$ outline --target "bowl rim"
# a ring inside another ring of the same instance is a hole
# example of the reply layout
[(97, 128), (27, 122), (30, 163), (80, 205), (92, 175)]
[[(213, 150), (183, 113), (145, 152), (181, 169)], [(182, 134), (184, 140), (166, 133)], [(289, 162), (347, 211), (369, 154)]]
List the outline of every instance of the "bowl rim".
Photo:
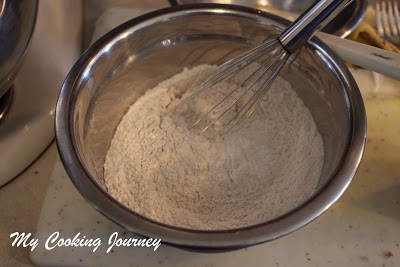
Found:
[(342, 38), (344, 38), (351, 34), (358, 26), (362, 21), (365, 17), (368, 6), (368, 1), (366, 0), (355, 0), (353, 1), (348, 3), (348, 5), (352, 5), (354, 6), (354, 10), (348, 21), (345, 23), (332, 34), (334, 34)]
[(110, 42), (120, 34), (125, 31), (135, 27), (148, 25), (153, 20), (159, 21), (160, 17), (202, 12), (209, 13), (218, 12), (239, 13), (251, 16), (260, 16), (277, 22), (285, 26), (290, 22), (278, 16), (265, 12), (242, 6), (218, 4), (196, 4), (171, 7), (154, 11), (128, 21), (110, 31), (93, 44), (77, 61), (67, 76), (62, 86), (55, 110), (55, 127), (56, 141), (61, 160), (69, 177), (82, 196), (107, 217), (128, 230), (144, 236), (160, 238), (163, 243), (184, 247), (199, 249), (226, 250), (242, 248), (276, 239), (299, 229), (318, 217), (338, 199), (346, 189), (353, 178), (361, 160), (366, 138), (366, 118), (364, 104), (356, 82), (347, 68), (337, 55), (315, 36), (308, 45), (321, 52), (335, 70), (337, 74), (347, 86), (346, 92), (349, 100), (349, 106), (351, 130), (349, 134), (349, 139), (348, 151), (333, 179), (321, 190), (304, 204), (292, 211), (274, 220), (252, 226), (237, 229), (217, 231), (193, 230), (166, 225), (144, 217), (130, 210), (110, 196), (90, 175), (83, 163), (76, 149), (73, 136), (73, 123), (72, 112), (77, 94), (77, 83), (92, 59)]
[[(334, 32), (327, 32), (322, 29), (325, 33), (333, 34), (342, 38), (346, 37), (354, 31), (355, 29), (361, 22), (365, 16), (368, 5), (368, 0), (353, 0), (347, 4), (352, 7), (352, 12), (348, 19), (342, 24), (338, 26)], [(198, 3), (226, 3), (231, 1), (210, 1), (204, 0), (193, 1), (178, 0), (176, 4), (183, 5)], [(258, 4), (263, 4), (256, 1), (247, 1), (243, 0), (238, 3), (234, 1), (232, 4), (241, 5), (250, 7), (251, 5)], [(266, 6), (278, 8), (272, 3), (274, 2), (267, 2)], [(297, 16), (301, 14), (298, 12), (293, 12)], [(327, 24), (333, 24), (335, 20), (333, 20)], [(295, 3), (292, 4), (295, 5)]]

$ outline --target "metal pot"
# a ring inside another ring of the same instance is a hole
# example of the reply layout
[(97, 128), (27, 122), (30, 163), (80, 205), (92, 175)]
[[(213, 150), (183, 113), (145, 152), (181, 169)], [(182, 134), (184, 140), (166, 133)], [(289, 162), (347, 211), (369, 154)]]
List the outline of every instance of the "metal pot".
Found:
[(0, 97), (2, 97), (8, 90), (12, 84), (19, 67), (23, 55), (28, 45), (33, 32), (36, 19), (38, 4), (38, 0), (0, 0)]

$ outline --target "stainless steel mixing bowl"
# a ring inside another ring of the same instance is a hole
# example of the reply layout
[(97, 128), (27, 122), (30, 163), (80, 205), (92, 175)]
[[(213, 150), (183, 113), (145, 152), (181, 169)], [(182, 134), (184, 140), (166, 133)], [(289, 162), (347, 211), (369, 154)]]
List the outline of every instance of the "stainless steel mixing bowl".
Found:
[(0, 98), (9, 89), (14, 79), (21, 61), (21, 59), (27, 47), (33, 32), (36, 19), (38, 0), (0, 0)]
[[(281, 237), (303, 226), (319, 216), (339, 198), (351, 181), (361, 160), (366, 134), (366, 122), (363, 102), (356, 83), (346, 67), (334, 53), (318, 39), (313, 39), (283, 71), (281, 75), (290, 82), (311, 112), (324, 141), (325, 155), (323, 168), (317, 192), (307, 201), (299, 204), (297, 208), (274, 220), (244, 228), (219, 231), (196, 231), (163, 224), (144, 217), (126, 208), (106, 192), (103, 179), (103, 163), (115, 130), (129, 106), (149, 89), (183, 69), (205, 63), (211, 64), (220, 63), (278, 33), (288, 22), (282, 18), (245, 7), (221, 5), (198, 5), (194, 6), (183, 6), (155, 11), (127, 22), (108, 33), (88, 49), (72, 68), (63, 85), (56, 108), (56, 139), (62, 161), (70, 178), (82, 195), (97, 209), (109, 218), (127, 229), (145, 236), (157, 237), (170, 244), (199, 249), (234, 249), (252, 245)], [(265, 193), (273, 189), (265, 187)]]

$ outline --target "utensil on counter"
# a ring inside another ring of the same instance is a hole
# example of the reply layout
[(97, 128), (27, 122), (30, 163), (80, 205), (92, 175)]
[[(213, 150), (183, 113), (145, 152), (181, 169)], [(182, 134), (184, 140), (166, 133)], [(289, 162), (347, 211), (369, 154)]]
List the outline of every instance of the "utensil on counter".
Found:
[(400, 10), (399, 5), (397, 0), (375, 0), (376, 18), (376, 25), (379, 35), (392, 43), (398, 47), (400, 47)]
[(363, 44), (324, 33), (319, 32), (316, 36), (326, 43), (344, 60), (346, 60), (358, 66), (396, 79), (400, 79), (400, 54), (395, 53), (390, 51)]

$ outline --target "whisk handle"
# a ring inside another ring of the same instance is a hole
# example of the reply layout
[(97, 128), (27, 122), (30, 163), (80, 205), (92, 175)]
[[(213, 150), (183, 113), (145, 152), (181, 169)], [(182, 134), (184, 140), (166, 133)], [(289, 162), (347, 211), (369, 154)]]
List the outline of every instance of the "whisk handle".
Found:
[(299, 48), (307, 42), (314, 34), (328, 23), (335, 17), (336, 17), (345, 6), (353, 0), (318, 0), (306, 11), (286, 29), (282, 32), (278, 39), (284, 47), (289, 53), (293, 53)]

